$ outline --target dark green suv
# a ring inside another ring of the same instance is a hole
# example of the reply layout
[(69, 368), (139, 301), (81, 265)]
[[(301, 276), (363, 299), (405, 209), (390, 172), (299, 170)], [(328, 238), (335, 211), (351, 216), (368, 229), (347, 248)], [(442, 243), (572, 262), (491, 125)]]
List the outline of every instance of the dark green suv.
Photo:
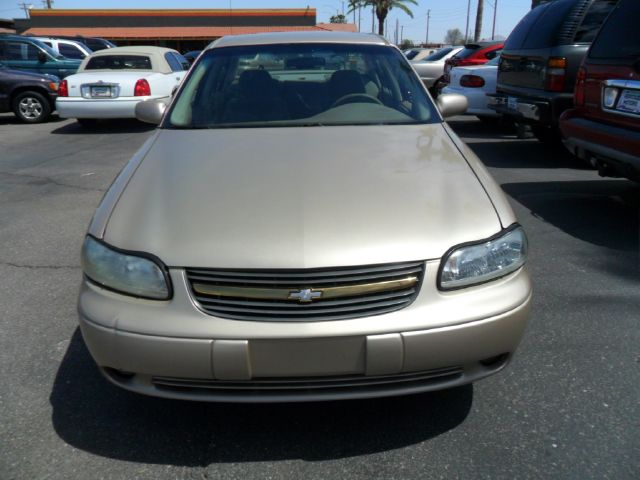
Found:
[(0, 36), (0, 61), (7, 67), (11, 69), (54, 75), (62, 79), (76, 72), (81, 62), (80, 60), (69, 59), (58, 54), (40, 41), (25, 36), (11, 35)]

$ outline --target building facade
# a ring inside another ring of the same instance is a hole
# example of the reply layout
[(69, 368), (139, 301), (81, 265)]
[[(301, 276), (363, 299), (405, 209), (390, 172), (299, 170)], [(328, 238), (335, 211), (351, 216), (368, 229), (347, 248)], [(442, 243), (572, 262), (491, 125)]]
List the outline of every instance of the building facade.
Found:
[(36, 36), (80, 36), (105, 38), (120, 46), (129, 45), (154, 45), (174, 48), (182, 52), (202, 49), (214, 39), (227, 35), (265, 32), (331, 30), (356, 31), (355, 24), (316, 24), (316, 9), (308, 7), (301, 9), (244, 9), (170, 10), (104, 10), (32, 9), (29, 19), (15, 19), (15, 26), (18, 33)]

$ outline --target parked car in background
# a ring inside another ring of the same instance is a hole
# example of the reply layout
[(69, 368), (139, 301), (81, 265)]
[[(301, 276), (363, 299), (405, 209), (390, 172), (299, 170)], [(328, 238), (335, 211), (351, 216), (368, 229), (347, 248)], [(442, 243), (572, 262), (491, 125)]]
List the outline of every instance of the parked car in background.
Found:
[(457, 67), (476, 66), (485, 64), (500, 54), (504, 46), (503, 42), (480, 42), (467, 44), (458, 52), (445, 61), (443, 78), (437, 87), (442, 88), (450, 82), (449, 73), (452, 68)]
[[(77, 308), (84, 341), (103, 374), (114, 384), (139, 393), (188, 400), (263, 402), (334, 400), (409, 394), (464, 385), (502, 370), (510, 361), (526, 327), (532, 289), (526, 268), (527, 240), (502, 190), (442, 118), (464, 112), (466, 98), (444, 94), (434, 103), (400, 51), (379, 35), (336, 32), (291, 32), (222, 37), (203, 52), (168, 108), (166, 100), (150, 100), (137, 104), (138, 119), (162, 125), (124, 168), (102, 200), (85, 237), (82, 256), (84, 274)], [(255, 57), (282, 59), (280, 65), (244, 68)], [(328, 68), (326, 58), (349, 58)]]
[(53, 38), (43, 37), (30, 37), (38, 40), (52, 49), (57, 54), (70, 59), (75, 59), (82, 60), (93, 52), (85, 45), (79, 42), (71, 40)]
[(495, 93), (496, 87), (497, 72), (499, 61), (499, 55), (483, 65), (474, 67), (455, 67), (450, 72), (450, 82), (442, 91), (442, 93), (454, 93), (464, 95), (468, 101), (468, 106), (466, 114), (476, 116), (482, 120), (493, 120), (500, 117), (498, 113), (488, 107), (489, 93)]
[(462, 46), (457, 47), (443, 47), (421, 61), (412, 61), (411, 64), (416, 71), (423, 83), (428, 88), (433, 87), (437, 80), (441, 78), (444, 72), (445, 61), (447, 60), (463, 50)]
[(139, 101), (155, 98), (169, 97), (181, 81), (190, 66), (189, 62), (175, 50), (159, 47), (147, 46), (136, 47), (118, 47), (95, 52), (83, 61), (77, 74), (70, 76), (61, 83), (57, 103), (58, 114), (63, 118), (76, 118), (82, 125), (92, 125), (99, 118), (135, 118), (135, 106)]
[(590, 49), (578, 73), (574, 97), (575, 108), (564, 111), (559, 122), (568, 149), (596, 167), (602, 176), (623, 176), (640, 182), (640, 35), (637, 30), (640, 17), (640, 4), (635, 0), (621, 0), (608, 18)]
[(423, 60), (434, 53), (437, 49), (429, 48), (414, 48), (408, 50), (404, 52), (405, 55), (408, 60), (417, 61)]
[(191, 66), (195, 61), (202, 51), (203, 50), (197, 50), (195, 51), (191, 51), (187, 52), (183, 55), (188, 61)]
[(115, 48), (117, 45), (110, 41), (102, 38), (93, 37), (75, 36), (56, 36), (55, 38), (71, 40), (81, 43), (85, 45), (93, 52), (99, 51), (105, 49), (111, 48)]
[(590, 44), (607, 16), (616, 4), (618, 0), (557, 0), (537, 6), (523, 18), (507, 39), (498, 71), (497, 91), (490, 103), (490, 107), (517, 122), (530, 124), (533, 132), (539, 140), (547, 142), (560, 142), (560, 134), (558, 123), (560, 115), (567, 109), (572, 107), (577, 72)]
[(26, 123), (39, 123), (45, 121), (55, 107), (55, 101), (60, 80), (54, 76), (14, 70), (8, 68), (0, 62), (0, 112), (13, 112), (17, 118)]
[(14, 35), (2, 35), (0, 38), (0, 61), (6, 66), (11, 69), (28, 71), (37, 73), (55, 75), (61, 79), (76, 72), (80, 64), (80, 60), (66, 58), (52, 50), (51, 48), (41, 42), (30, 37)]

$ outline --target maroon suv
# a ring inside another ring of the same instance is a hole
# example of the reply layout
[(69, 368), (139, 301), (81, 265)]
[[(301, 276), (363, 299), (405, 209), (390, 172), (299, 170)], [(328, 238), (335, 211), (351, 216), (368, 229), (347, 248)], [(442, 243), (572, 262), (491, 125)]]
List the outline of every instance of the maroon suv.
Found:
[(640, 181), (640, 35), (637, 30), (640, 17), (640, 2), (636, 0), (621, 0), (606, 21), (591, 47), (578, 73), (574, 99), (575, 107), (564, 112), (560, 120), (560, 125), (567, 147), (579, 157), (597, 167), (601, 176), (620, 176)]

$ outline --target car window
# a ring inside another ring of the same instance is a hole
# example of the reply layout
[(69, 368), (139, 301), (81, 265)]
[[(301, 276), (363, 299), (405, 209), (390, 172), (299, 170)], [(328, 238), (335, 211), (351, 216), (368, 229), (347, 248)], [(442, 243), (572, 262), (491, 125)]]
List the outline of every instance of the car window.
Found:
[(492, 59), (485, 64), (487, 66), (498, 66), (500, 62), (501, 51), (496, 51), (497, 55)]
[(464, 47), (464, 49), (457, 53), (454, 57), (460, 59), (464, 59), (469, 57), (475, 53), (476, 53), (479, 48), (482, 48), (478, 45), (469, 45)]
[(600, 31), (589, 53), (589, 57), (594, 59), (603, 58), (619, 58), (640, 59), (640, 36), (638, 33), (638, 18), (640, 18), (640, 3), (634, 0), (622, 0), (619, 6), (613, 11)]
[(557, 44), (558, 35), (568, 16), (576, 6), (583, 4), (585, 0), (556, 0), (553, 2), (543, 4), (530, 11), (516, 26), (508, 38), (505, 44), (505, 50), (532, 49), (548, 48)]
[(589, 8), (575, 34), (574, 41), (578, 43), (591, 43), (594, 39), (603, 23), (611, 11), (617, 3), (617, 0), (595, 0)]
[(439, 50), (438, 50), (424, 59), (423, 61), (436, 61), (441, 59), (451, 52), (454, 48), (450, 48), (446, 47), (448, 48), (443, 48)]
[(90, 58), (84, 70), (151, 70), (152, 68), (151, 60), (148, 56), (140, 55), (101, 55)]
[(484, 54), (485, 58), (489, 59), (490, 60), (496, 58), (497, 55), (499, 55), (502, 49), (496, 49), (487, 52)]
[(402, 124), (427, 123), (440, 121), (435, 109), (407, 61), (399, 51), (385, 46), (367, 45), (313, 44), (295, 44), (291, 45), (268, 45), (218, 48), (205, 52), (184, 87), (167, 117), (166, 128), (209, 128), (337, 125)]
[(53, 46), (51, 42), (47, 41), (42, 41), (42, 43), (43, 43), (49, 47), (52, 47)]
[(21, 61), (34, 60), (38, 60), (38, 55), (39, 49), (30, 43), (14, 41), (6, 41), (5, 58), (8, 60), (17, 60)]
[(167, 52), (163, 55), (168, 64), (170, 68), (173, 72), (182, 71), (183, 69), (180, 63), (176, 57), (175, 56), (173, 52)]
[(174, 52), (174, 55), (177, 60), (181, 66), (181, 70), (184, 71), (189, 70), (191, 64), (190, 63), (183, 55)]
[(76, 46), (71, 44), (59, 43), (58, 46), (59, 51), (64, 57), (74, 59), (82, 59), (87, 55)]

